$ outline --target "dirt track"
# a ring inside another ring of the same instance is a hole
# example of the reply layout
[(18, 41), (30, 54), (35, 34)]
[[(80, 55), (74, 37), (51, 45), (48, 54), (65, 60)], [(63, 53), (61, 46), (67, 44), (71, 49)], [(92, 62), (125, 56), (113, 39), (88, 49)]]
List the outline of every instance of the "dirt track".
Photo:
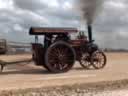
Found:
[[(27, 65), (24, 64), (7, 66), (4, 71), (4, 72), (0, 74), (0, 90), (6, 90), (17, 89), (34, 88), (47, 87), (52, 86), (69, 85), (85, 83), (99, 82), (102, 81), (112, 81), (117, 80), (128, 79), (128, 53), (107, 53), (108, 61), (107, 65), (104, 69), (100, 70), (85, 70), (76, 62), (75, 66), (74, 67), (70, 72), (61, 74), (51, 74), (41, 67), (34, 66), (32, 63)], [(9, 60), (7, 61), (12, 60), (11, 57), (14, 60), (17, 59), (31, 58), (31, 56), (29, 55), (15, 56), (15, 55), (12, 57), (1, 56), (0, 59)]]

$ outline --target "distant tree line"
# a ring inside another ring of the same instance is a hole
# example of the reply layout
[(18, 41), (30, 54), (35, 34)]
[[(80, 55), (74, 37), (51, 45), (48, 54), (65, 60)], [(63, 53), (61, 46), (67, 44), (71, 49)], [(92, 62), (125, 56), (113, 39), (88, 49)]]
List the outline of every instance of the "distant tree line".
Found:
[(128, 52), (128, 49), (122, 49), (124, 48), (117, 49), (109, 48), (105, 48), (104, 51), (107, 52)]

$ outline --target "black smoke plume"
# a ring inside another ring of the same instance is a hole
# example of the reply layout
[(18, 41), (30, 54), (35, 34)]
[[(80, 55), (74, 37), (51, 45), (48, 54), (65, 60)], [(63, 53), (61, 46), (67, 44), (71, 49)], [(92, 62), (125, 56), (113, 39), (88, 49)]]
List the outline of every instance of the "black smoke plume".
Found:
[(86, 20), (87, 24), (90, 25), (92, 24), (96, 16), (98, 15), (102, 8), (102, 6), (104, 2), (104, 0), (76, 0), (76, 4), (75, 4), (78, 8), (78, 9), (84, 20)]

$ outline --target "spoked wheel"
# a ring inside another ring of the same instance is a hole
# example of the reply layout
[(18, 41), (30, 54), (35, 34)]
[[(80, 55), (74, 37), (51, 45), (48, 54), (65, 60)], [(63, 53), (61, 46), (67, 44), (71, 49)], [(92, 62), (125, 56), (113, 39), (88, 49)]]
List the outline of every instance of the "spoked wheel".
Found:
[(81, 66), (86, 69), (90, 69), (91, 63), (91, 57), (88, 53), (84, 53), (84, 55), (83, 53), (80, 61), (79, 61)]
[(91, 59), (92, 64), (95, 69), (101, 69), (105, 67), (107, 60), (106, 55), (101, 51), (97, 51), (93, 53)]
[(59, 41), (55, 43), (49, 47), (45, 55), (45, 61), (48, 68), (49, 68), (51, 72), (56, 73), (60, 73), (69, 71), (73, 66), (75, 61), (75, 54), (73, 49), (71, 48), (73, 47), (68, 46), (70, 45), (62, 41)]

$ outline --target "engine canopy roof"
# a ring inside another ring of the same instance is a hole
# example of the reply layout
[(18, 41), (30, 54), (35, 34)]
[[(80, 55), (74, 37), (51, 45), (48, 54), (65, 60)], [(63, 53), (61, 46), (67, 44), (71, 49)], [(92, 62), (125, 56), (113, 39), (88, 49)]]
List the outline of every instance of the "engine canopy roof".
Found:
[(78, 32), (77, 28), (67, 28), (53, 27), (54, 28), (50, 27), (31, 27), (29, 33), (31, 35), (39, 35), (52, 34), (63, 34), (76, 33)]

